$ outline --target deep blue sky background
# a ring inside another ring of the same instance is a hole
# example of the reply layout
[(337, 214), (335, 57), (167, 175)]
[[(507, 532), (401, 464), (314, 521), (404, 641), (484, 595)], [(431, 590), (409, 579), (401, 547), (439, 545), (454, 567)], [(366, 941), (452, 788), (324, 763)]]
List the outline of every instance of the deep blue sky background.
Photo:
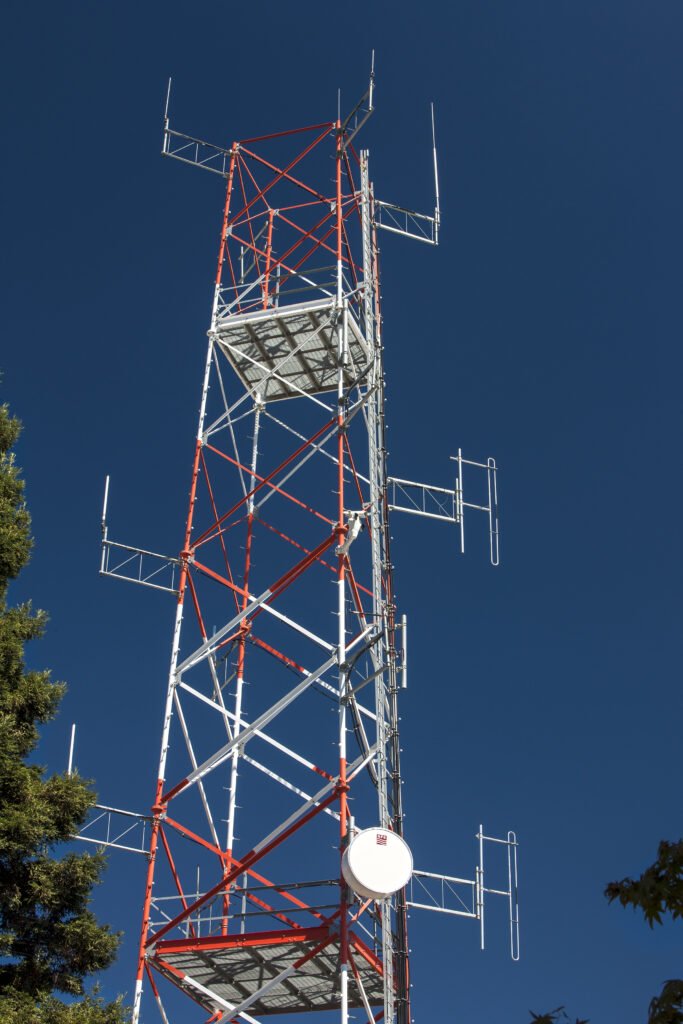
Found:
[[(502, 566), (490, 569), (483, 536), (460, 558), (454, 531), (396, 517), (393, 530), (398, 595), (411, 623), (411, 681), (402, 716), (408, 840), (422, 869), (471, 875), (479, 821), (494, 835), (514, 827), (520, 839), (522, 961), (507, 960), (505, 924), (491, 922), (489, 949), (480, 954), (474, 925), (414, 912), (411, 921), (415, 1021), (518, 1022), (561, 1003), (594, 1023), (638, 1024), (663, 980), (683, 974), (681, 924), (654, 931), (601, 896), (607, 881), (641, 871), (654, 857), (659, 839), (681, 837), (681, 491), (680, 472), (683, 8), (679, 2), (466, 0), (445, 4), (224, 3), (10, 4), (5, 16), (2, 68), (5, 224), (3, 395), (26, 426), (19, 450), (36, 536), (33, 560), (12, 592), (50, 610), (50, 630), (28, 657), (70, 684), (61, 715), (45, 732), (40, 755), (52, 771), (64, 768), (71, 721), (78, 721), (77, 763), (107, 802), (144, 811), (152, 798), (173, 611), (163, 596), (97, 577), (99, 517), (104, 474), (112, 473), (112, 536), (160, 551), (178, 551), (181, 542), (222, 204), (222, 181), (159, 157), (166, 79), (174, 75), (173, 118), (176, 128), (220, 143), (334, 117), (338, 86), (346, 109), (365, 89), (370, 49), (376, 48), (377, 112), (363, 133), (378, 196), (428, 211), (431, 200), (428, 101), (435, 100), (443, 213), (442, 244), (437, 251), (385, 235), (381, 240), (392, 473), (448, 486), (457, 445), (473, 458), (495, 455), (501, 467)], [(118, 964), (105, 978), (107, 991), (131, 990), (143, 875), (133, 855), (118, 854), (96, 896), (96, 911), (128, 934)]]

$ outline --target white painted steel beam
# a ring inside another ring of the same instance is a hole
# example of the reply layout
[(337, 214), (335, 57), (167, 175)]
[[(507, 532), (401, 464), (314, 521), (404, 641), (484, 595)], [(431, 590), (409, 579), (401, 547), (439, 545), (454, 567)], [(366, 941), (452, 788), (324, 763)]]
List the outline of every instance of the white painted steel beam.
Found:
[(230, 741), (212, 755), (187, 777), (186, 784), (183, 788), (187, 789), (225, 761), (237, 744), (243, 745), (249, 740), (256, 730), (261, 728), (278, 715), (302, 693), (315, 682), (336, 662), (336, 651), (319, 669), (305, 677), (302, 681), (254, 721), (254, 723), (239, 733)]

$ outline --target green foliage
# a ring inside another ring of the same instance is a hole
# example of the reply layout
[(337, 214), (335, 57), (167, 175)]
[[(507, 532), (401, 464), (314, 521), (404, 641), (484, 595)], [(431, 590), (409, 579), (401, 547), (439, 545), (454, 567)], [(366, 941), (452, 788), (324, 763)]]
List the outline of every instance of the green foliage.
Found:
[[(530, 1013), (533, 1021), (537, 1024), (559, 1024), (564, 1021), (571, 1024), (570, 1019), (565, 1011), (564, 1006), (560, 1006), (554, 1010), (540, 1015), (536, 1014), (531, 1010)], [(589, 1024), (588, 1019), (580, 1020), (577, 1018), (574, 1024)]]
[(92, 995), (87, 995), (77, 1002), (67, 1004), (49, 994), (37, 1004), (31, 996), (9, 988), (0, 994), (0, 1020), (5, 1024), (121, 1024), (126, 1019), (120, 998), (111, 1003), (106, 1004), (96, 992)]
[[(664, 914), (670, 914), (674, 919), (683, 917), (683, 838), (675, 842), (663, 841), (659, 844), (657, 858), (637, 879), (627, 878), (608, 884), (604, 892), (610, 903), (617, 899), (624, 907), (630, 905), (641, 910), (651, 929), (656, 922), (661, 925)], [(648, 1024), (683, 1024), (683, 981), (674, 979), (666, 982), (659, 996), (654, 997), (649, 1005)], [(569, 1019), (562, 1006), (555, 1010), (541, 1015), (531, 1012), (532, 1019), (538, 1024), (558, 1024)], [(576, 1020), (576, 1024), (588, 1024), (588, 1022)]]
[[(607, 885), (605, 894), (610, 903), (617, 899), (624, 907), (630, 905), (641, 910), (651, 929), (656, 922), (661, 925), (663, 914), (668, 913), (675, 919), (683, 916), (683, 838), (675, 842), (663, 841), (659, 844), (657, 858), (637, 879), (626, 878)], [(683, 980), (669, 980), (665, 984), (660, 995), (652, 1000), (649, 1007), (648, 1024), (683, 1024)]]
[(30, 519), (23, 501), (24, 486), (14, 462), (12, 450), (20, 431), (20, 423), (15, 419), (10, 417), (6, 405), (0, 408), (0, 582), (0, 597), (4, 598), (8, 581), (15, 578), (28, 560), (31, 547), (30, 529)]
[(649, 1013), (648, 1024), (683, 1024), (683, 980), (669, 980), (665, 984), (659, 997), (654, 997), (649, 1006)]
[[(27, 562), (31, 551), (30, 520), (23, 498), (24, 485), (15, 466), (12, 450), (21, 427), (4, 406), (0, 408), (0, 1020), (20, 1024), (120, 1024), (126, 1018), (120, 1003), (105, 1004), (96, 996), (84, 996), (84, 980), (113, 962), (120, 939), (105, 925), (99, 925), (88, 906), (93, 885), (97, 884), (105, 862), (101, 854), (69, 854), (57, 859), (53, 849), (79, 829), (96, 798), (90, 785), (76, 774), (45, 777), (44, 768), (26, 762), (38, 743), (38, 726), (54, 718), (65, 687), (51, 681), (49, 672), (25, 670), (24, 644), (42, 635), (46, 619), (44, 612), (33, 612), (29, 602), (14, 608), (7, 605), (8, 586)], [(68, 1005), (55, 998), (54, 991), (83, 999)]]
[(649, 925), (653, 927), (654, 922), (662, 924), (662, 914), (670, 913), (674, 919), (683, 916), (683, 838), (676, 842), (661, 841), (656, 861), (646, 869), (638, 879), (627, 878), (617, 882), (610, 883), (604, 891), (610, 903), (616, 899), (624, 906), (630, 905), (641, 909)]

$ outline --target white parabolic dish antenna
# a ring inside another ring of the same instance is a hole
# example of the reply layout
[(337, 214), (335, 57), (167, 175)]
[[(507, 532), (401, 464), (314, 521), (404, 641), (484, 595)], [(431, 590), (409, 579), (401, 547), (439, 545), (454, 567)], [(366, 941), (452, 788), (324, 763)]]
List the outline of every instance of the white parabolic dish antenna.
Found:
[(386, 898), (404, 887), (410, 879), (413, 868), (413, 860), (409, 847), (402, 838), (390, 830), (378, 828), (369, 828), (356, 834), (345, 851), (342, 860), (342, 873), (347, 883), (354, 892), (367, 898), (380, 899)]

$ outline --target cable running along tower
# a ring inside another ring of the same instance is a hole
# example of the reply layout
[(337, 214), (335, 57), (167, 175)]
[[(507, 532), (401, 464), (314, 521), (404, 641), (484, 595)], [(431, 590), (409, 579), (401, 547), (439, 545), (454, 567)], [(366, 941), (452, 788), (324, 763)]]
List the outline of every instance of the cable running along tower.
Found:
[[(161, 1021), (253, 1022), (268, 1015), (329, 1011), (363, 1021), (411, 1024), (406, 905), (423, 905), (480, 920), (483, 931), (484, 884), (482, 855), (474, 881), (416, 872), (403, 835), (397, 699), (407, 683), (406, 623), (395, 607), (388, 526), (390, 508), (453, 522), (462, 534), (464, 509), (480, 509), (489, 515), (492, 561), (498, 562), (494, 462), (470, 463), (488, 479), (488, 505), (463, 501), (461, 452), (453, 490), (387, 477), (377, 232), (384, 229), (435, 245), (438, 241), (439, 205), (434, 146), (436, 210), (427, 217), (375, 199), (366, 151), (354, 149), (354, 136), (373, 111), (373, 78), (350, 117), (217, 147), (171, 129), (166, 111), (163, 153), (224, 177), (226, 192), (185, 530), (179, 557), (167, 557), (110, 540), (104, 509), (101, 571), (173, 593), (176, 607), (156, 791), (141, 848), (148, 860), (133, 1016), (139, 1022), (144, 987), (147, 1022), (156, 1000)], [(425, 889), (437, 878), (442, 896), (419, 903), (408, 884)], [(444, 895), (464, 884), (471, 899), (449, 910)], [(507, 891), (515, 930), (512, 867)], [(192, 1001), (175, 1014), (179, 990)], [(505, 841), (509, 859), (516, 849), (511, 832)], [(107, 844), (134, 849), (129, 840), (111, 840)], [(101, 815), (124, 814), (102, 806)]]

